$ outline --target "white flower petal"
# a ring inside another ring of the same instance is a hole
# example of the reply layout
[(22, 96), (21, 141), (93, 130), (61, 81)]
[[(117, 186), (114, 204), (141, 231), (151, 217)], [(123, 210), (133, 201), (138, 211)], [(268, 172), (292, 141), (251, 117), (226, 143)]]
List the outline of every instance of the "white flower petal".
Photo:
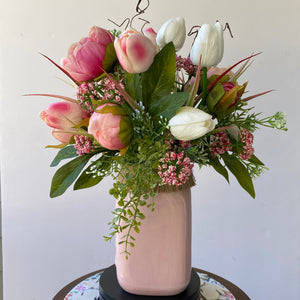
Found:
[(178, 139), (184, 141), (196, 139), (204, 135), (214, 129), (215, 125), (214, 121), (212, 120), (212, 116), (203, 111), (196, 108), (184, 106), (180, 108), (177, 112), (175, 116), (170, 119), (169, 124), (170, 130), (173, 136)]
[(161, 48), (170, 42), (173, 42), (176, 51), (180, 50), (182, 47), (184, 43), (186, 36), (186, 30), (184, 18), (180, 17), (176, 17), (169, 20), (162, 25), (157, 34), (156, 40), (159, 47)]
[(202, 25), (195, 40), (190, 52), (190, 58), (194, 65), (198, 65), (201, 57), (201, 66), (206, 67), (216, 66), (221, 60), (223, 56), (224, 49), (223, 32), (222, 25), (218, 22), (214, 25), (206, 24)]

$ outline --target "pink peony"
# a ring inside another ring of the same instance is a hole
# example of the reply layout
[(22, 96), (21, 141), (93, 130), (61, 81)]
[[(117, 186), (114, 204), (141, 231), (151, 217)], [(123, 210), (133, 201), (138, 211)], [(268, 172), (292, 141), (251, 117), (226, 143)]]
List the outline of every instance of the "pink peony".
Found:
[(111, 33), (104, 29), (95, 26), (91, 28), (88, 37), (83, 38), (78, 42), (71, 45), (69, 49), (67, 58), (63, 58), (61, 63), (64, 69), (69, 72), (72, 77), (79, 82), (91, 80), (97, 77), (103, 73), (102, 64), (105, 56), (106, 50), (108, 44), (114, 41), (114, 37)]
[(117, 104), (107, 103), (98, 107), (91, 117), (89, 122), (88, 131), (91, 135), (92, 134), (102, 147), (112, 150), (119, 150), (126, 147), (129, 143), (132, 136), (132, 126), (129, 118), (121, 106)]
[(115, 39), (114, 45), (118, 59), (120, 63), (125, 70), (130, 73), (138, 73), (145, 72), (149, 68), (153, 61), (154, 57), (156, 53), (156, 47), (150, 39), (144, 35), (134, 30), (131, 29), (124, 32), (120, 37)]

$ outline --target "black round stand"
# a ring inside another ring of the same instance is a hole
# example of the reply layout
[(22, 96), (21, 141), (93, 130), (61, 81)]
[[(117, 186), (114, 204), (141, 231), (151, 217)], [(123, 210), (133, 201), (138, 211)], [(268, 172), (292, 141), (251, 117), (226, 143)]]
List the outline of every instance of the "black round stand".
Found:
[(100, 300), (152, 300), (196, 300), (200, 299), (200, 279), (197, 273), (193, 269), (191, 275), (191, 280), (187, 288), (181, 293), (177, 295), (171, 296), (148, 296), (134, 295), (127, 292), (122, 289), (119, 284), (117, 280), (116, 271), (115, 265), (112, 265), (104, 271), (100, 278), (100, 283), (99, 281), (100, 289)]

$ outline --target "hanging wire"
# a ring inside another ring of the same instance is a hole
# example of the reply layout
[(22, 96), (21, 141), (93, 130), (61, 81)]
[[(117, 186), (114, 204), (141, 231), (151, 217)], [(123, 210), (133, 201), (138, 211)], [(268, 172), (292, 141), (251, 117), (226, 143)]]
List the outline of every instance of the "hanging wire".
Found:
[(148, 8), (150, 5), (150, 0), (146, 0), (146, 4), (144, 8), (142, 8), (142, 4), (143, 0), (138, 0), (135, 11), (138, 13), (136, 14), (131, 18), (128, 17), (124, 19), (124, 21), (120, 24), (117, 23), (110, 19), (107, 20), (111, 22), (115, 25), (120, 28), (126, 23), (125, 30), (127, 30), (129, 26), (131, 28), (133, 27), (132, 23), (133, 24), (134, 19), (138, 18), (136, 19), (143, 21), (143, 25), (141, 27), (141, 31), (142, 31), (145, 25), (150, 23), (149, 21), (140, 17), (139, 16), (145, 13), (145, 12)]

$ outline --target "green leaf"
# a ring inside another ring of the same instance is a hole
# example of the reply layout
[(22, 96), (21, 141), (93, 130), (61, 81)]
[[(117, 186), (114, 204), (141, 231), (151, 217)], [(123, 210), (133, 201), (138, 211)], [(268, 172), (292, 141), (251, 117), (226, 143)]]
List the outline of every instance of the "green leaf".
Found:
[(124, 109), (120, 106), (116, 104), (112, 105), (107, 105), (99, 109), (94, 110), (98, 113), (105, 114), (106, 114), (110, 113), (114, 115), (127, 115), (127, 114)]
[(60, 150), (55, 157), (50, 166), (51, 167), (57, 166), (62, 160), (72, 158), (77, 156), (79, 155), (75, 152), (78, 151), (74, 148), (73, 144), (72, 146), (68, 146)]
[(153, 63), (147, 71), (143, 73), (142, 84), (143, 103), (147, 111), (152, 104), (162, 97), (168, 94), (173, 90), (175, 78), (176, 66), (176, 54), (174, 46), (172, 42), (164, 46), (164, 47), (155, 57)]
[[(109, 170), (111, 166), (111, 161), (106, 159), (108, 158), (107, 157), (103, 158), (102, 156), (101, 158), (86, 168), (82, 173), (77, 180), (74, 185), (74, 190), (77, 190), (91, 187), (96, 185), (101, 182), (106, 175), (105, 171)], [(103, 161), (101, 165), (101, 172), (103, 174), (97, 175), (93, 173), (92, 174), (92, 169), (96, 162), (101, 160)]]
[(126, 77), (126, 90), (133, 99), (137, 102), (141, 101), (142, 99), (142, 87), (140, 74), (136, 73), (133, 74), (126, 72), (125, 79)]
[(255, 155), (253, 155), (247, 160), (250, 162), (256, 165), (258, 165), (263, 166), (264, 164), (263, 162), (258, 159)]
[(168, 119), (168, 120), (172, 118), (176, 113), (177, 110), (188, 100), (189, 94), (185, 92), (181, 92), (183, 93), (175, 93), (167, 95), (162, 97), (150, 106), (149, 111), (153, 118), (158, 118), (156, 117), (162, 116)]
[(117, 59), (116, 50), (115, 52), (114, 43), (112, 42), (107, 45), (107, 46), (104, 59), (102, 63), (104, 70), (109, 71), (110, 71)]
[(207, 97), (207, 101), (206, 101), (208, 106), (210, 110), (211, 111), (213, 112), (216, 105), (224, 95), (225, 93), (225, 91), (222, 84), (221, 83), (217, 83), (214, 87), (209, 93)]
[(72, 183), (73, 183), (80, 173), (91, 157), (93, 155), (84, 155), (76, 158), (64, 165), (60, 168), (57, 170), (52, 179), (51, 187), (50, 192), (50, 197), (53, 198), (62, 195)]
[(229, 184), (229, 178), (227, 169), (222, 165), (217, 157), (210, 156), (209, 158), (209, 162), (210, 164), (215, 170), (216, 171), (224, 177)]
[(255, 192), (252, 179), (246, 168), (238, 158), (232, 155), (227, 154), (223, 154), (222, 157), (225, 163), (225, 164), (232, 173), (234, 175), (241, 186), (243, 188), (254, 198), (255, 198)]

